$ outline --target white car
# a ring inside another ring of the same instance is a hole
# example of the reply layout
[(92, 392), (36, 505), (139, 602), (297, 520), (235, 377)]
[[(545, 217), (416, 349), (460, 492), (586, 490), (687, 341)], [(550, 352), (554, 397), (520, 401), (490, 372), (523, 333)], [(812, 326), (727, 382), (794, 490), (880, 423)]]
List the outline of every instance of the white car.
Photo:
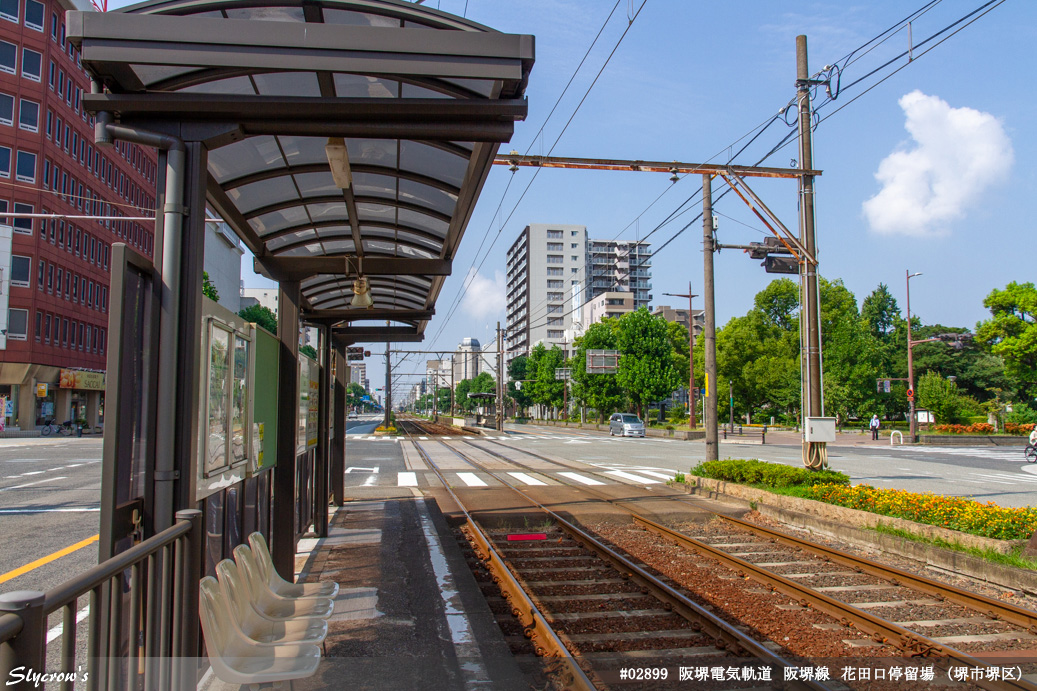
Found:
[(631, 414), (615, 413), (610, 417), (609, 430), (610, 436), (616, 435), (620, 436), (645, 437), (645, 426), (638, 416)]

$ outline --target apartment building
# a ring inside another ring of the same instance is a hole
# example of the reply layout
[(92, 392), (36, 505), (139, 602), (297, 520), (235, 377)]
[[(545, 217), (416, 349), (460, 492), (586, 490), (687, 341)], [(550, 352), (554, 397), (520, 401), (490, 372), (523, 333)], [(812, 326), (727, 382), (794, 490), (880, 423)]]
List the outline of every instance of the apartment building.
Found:
[[(673, 308), (667, 305), (659, 305), (652, 311), (653, 315), (660, 316), (666, 321), (679, 323), (688, 328), (691, 322), (688, 317), (688, 308)], [(694, 335), (698, 337), (704, 329), (704, 310), (693, 310)]]
[(650, 250), (647, 243), (588, 239), (586, 226), (551, 224), (529, 224), (507, 252), (507, 330), (506, 334), (507, 360), (526, 353), (539, 342), (549, 347), (557, 345), (568, 351), (574, 337), (579, 336), (588, 323), (584, 306), (603, 294), (624, 293), (622, 299), (630, 311), (650, 306), (652, 298)]
[(593, 297), (585, 303), (581, 309), (583, 328), (587, 327), (606, 318), (617, 318), (636, 309), (634, 294), (630, 292), (610, 291)]
[(81, 0), (0, 0), (0, 213), (49, 214), (64, 216), (95, 216), (99, 219), (0, 217), (0, 395), (5, 413), (0, 419), (7, 428), (34, 429), (43, 419), (85, 419), (91, 426), (103, 421), (103, 388), (107, 354), (111, 244), (122, 241), (148, 258), (153, 254), (153, 222), (129, 219), (154, 216), (157, 159), (154, 150), (120, 142), (108, 148), (93, 145), (93, 119), (82, 109), (82, 96), (91, 88), (77, 51), (66, 39), (64, 19), (66, 10), (91, 11), (91, 5)]
[(455, 384), (463, 380), (475, 378), (480, 372), (481, 346), (478, 339), (467, 337), (458, 345), (456, 352), (451, 356), (453, 371), (453, 380)]
[(550, 348), (555, 345), (566, 348), (565, 330), (571, 327), (574, 311), (578, 310), (579, 304), (573, 305), (573, 288), (580, 292), (586, 279), (587, 231), (585, 226), (554, 224), (529, 224), (507, 252), (507, 325), (506, 340), (509, 360), (528, 351), (539, 342)]

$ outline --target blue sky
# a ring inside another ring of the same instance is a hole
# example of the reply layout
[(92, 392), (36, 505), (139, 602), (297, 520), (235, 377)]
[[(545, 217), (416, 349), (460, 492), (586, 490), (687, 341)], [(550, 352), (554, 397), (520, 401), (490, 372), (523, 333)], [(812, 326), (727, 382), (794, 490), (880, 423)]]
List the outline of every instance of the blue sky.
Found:
[[(817, 238), (822, 276), (842, 279), (860, 301), (883, 281), (904, 308), (904, 270), (925, 274), (912, 281), (912, 311), (925, 322), (972, 327), (987, 315), (981, 301), (994, 288), (1034, 278), (1028, 208), (1035, 180), (1035, 99), (1031, 90), (1032, 48), (1037, 37), (1037, 5), (1027, 0), (1007, 0), (926, 53), (939, 38), (915, 49), (911, 65), (904, 58), (854, 86), (849, 85), (908, 48), (908, 30), (903, 28), (843, 69), (838, 99), (824, 107), (814, 135), (814, 165), (825, 172), (817, 181)], [(614, 4), (584, 0), (433, 0), (425, 4), (470, 18), (500, 31), (536, 35), (536, 61), (528, 87), (529, 115), (502, 151), (546, 153), (562, 156), (722, 163), (795, 96), (795, 36), (808, 35), (811, 73), (838, 61), (926, 4), (899, 1), (777, 3), (754, 0), (715, 2), (648, 0), (564, 133), (560, 134), (642, 1), (622, 0), (552, 118), (546, 118)], [(661, 294), (702, 288), (700, 177), (692, 176), (673, 184), (662, 174), (542, 170), (519, 203), (534, 170), (494, 167), (487, 182), (421, 348), (451, 349), (467, 335), (492, 343), (495, 321), (504, 319), (502, 292), (506, 250), (526, 223), (583, 223), (593, 238), (643, 239), (677, 209), (689, 209), (650, 235), (653, 250), (691, 224), (652, 260), (654, 304), (680, 301)], [(716, 257), (716, 302), (719, 325), (749, 310), (754, 294), (775, 277), (739, 251), (725, 251)], [(747, 243), (763, 239), (764, 227), (733, 194), (717, 202), (720, 242)], [(983, 5), (983, 0), (942, 0), (911, 23), (915, 45)], [(749, 182), (790, 229), (798, 227), (794, 180)], [(783, 121), (773, 123), (735, 162), (751, 165), (789, 132)], [(764, 163), (786, 167), (797, 155), (794, 140)], [(451, 320), (443, 321), (474, 267), (480, 268)], [(385, 381), (380, 360), (368, 363), (371, 382)], [(248, 269), (242, 273), (247, 286), (265, 284)], [(714, 180), (714, 198), (725, 188)]]

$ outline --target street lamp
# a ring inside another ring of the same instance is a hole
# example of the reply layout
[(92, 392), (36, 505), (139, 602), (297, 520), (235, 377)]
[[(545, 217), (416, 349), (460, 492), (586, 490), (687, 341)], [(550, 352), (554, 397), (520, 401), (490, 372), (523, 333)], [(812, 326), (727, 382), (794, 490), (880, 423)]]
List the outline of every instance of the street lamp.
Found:
[(917, 423), (915, 409), (915, 399), (913, 369), (913, 347), (922, 343), (945, 340), (941, 338), (929, 338), (917, 340), (912, 340), (910, 302), (910, 278), (922, 275), (921, 272), (911, 273), (906, 270), (906, 276), (907, 296), (906, 300), (907, 322), (907, 344), (908, 378), (909, 424), (909, 435), (913, 443), (916, 439)]
[(696, 415), (694, 394), (695, 390), (694, 367), (693, 357), (694, 345), (694, 322), (692, 306), (692, 298), (699, 296), (691, 294), (691, 284), (689, 281), (689, 290), (688, 294), (681, 294), (663, 293), (664, 295), (676, 297), (688, 297), (689, 305), (688, 316), (689, 342), (689, 429), (694, 430), (696, 427)]

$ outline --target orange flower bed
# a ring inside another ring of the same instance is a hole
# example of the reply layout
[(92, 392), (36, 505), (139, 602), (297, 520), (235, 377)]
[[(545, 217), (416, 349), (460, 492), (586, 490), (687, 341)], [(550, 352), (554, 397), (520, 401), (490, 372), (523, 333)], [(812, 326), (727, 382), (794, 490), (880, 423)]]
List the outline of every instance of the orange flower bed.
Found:
[[(938, 432), (942, 432), (956, 434), (992, 434), (996, 432), (994, 426), (988, 423), (975, 423), (969, 425), (953, 424), (935, 425), (933, 429)], [(1006, 423), (1004, 427), (1004, 431), (1009, 434), (1023, 435), (1028, 434), (1034, 429), (1035, 425), (1031, 424), (1026, 424)]]
[(916, 493), (894, 489), (880, 489), (865, 485), (852, 486), (829, 484), (823, 484), (803, 488), (803, 497), (887, 516), (896, 517), (986, 537), (1009, 540), (1027, 540), (1037, 529), (1037, 508), (1012, 508), (1000, 507), (992, 502), (982, 503), (962, 497), (947, 497), (930, 493)]

